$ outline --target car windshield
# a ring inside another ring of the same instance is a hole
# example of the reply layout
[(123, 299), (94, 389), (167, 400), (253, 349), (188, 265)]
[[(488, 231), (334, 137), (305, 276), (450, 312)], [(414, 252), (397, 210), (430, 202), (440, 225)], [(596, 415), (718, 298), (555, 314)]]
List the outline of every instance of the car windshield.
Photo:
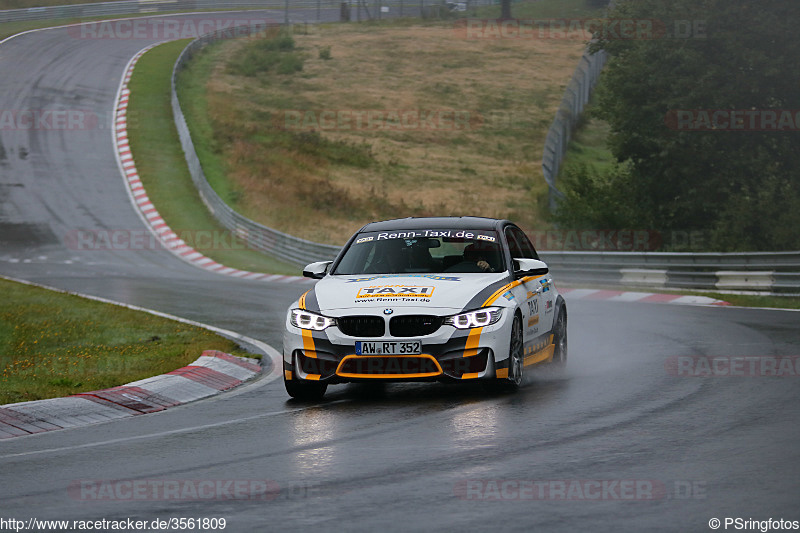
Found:
[(344, 275), (414, 273), (459, 273), (502, 272), (506, 268), (497, 233), (493, 231), (453, 229), (419, 229), (382, 232), (365, 232), (357, 235), (332, 273)]

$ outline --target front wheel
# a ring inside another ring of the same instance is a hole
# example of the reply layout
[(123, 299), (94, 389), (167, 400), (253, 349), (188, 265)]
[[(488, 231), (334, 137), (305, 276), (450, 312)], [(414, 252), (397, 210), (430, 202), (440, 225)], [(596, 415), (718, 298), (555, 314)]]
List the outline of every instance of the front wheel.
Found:
[(524, 362), (523, 345), (524, 346), (521, 319), (519, 316), (515, 316), (512, 326), (512, 329), (509, 350), (509, 366), (508, 379), (514, 388), (518, 387), (523, 381)]
[(486, 384), (490, 390), (498, 392), (509, 392), (518, 389), (523, 380), (524, 359), (523, 348), (523, 335), (521, 318), (517, 314), (514, 318), (511, 332), (509, 346), (508, 369), (507, 378), (500, 378), (492, 380)]
[(322, 399), (327, 389), (327, 383), (322, 383), (314, 381), (298, 380), (287, 380), (284, 375), (284, 382), (287, 393), (293, 398), (304, 401), (317, 401)]
[(552, 362), (553, 366), (558, 369), (563, 369), (566, 367), (568, 350), (567, 325), (567, 317), (563, 306), (560, 310), (553, 329), (554, 335), (553, 344), (555, 345)]

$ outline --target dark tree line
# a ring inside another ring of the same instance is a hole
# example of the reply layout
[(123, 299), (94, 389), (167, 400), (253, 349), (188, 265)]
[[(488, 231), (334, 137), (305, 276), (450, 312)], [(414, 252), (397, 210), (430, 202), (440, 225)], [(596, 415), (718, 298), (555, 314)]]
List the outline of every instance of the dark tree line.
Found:
[(619, 163), (609, 170), (597, 172), (581, 167), (567, 168), (562, 184), (566, 196), (555, 215), (563, 226), (591, 228), (646, 228), (664, 232), (701, 230), (710, 235), (709, 248), (728, 251), (800, 249), (800, 39), (796, 28), (800, 19), (800, 0), (619, 0), (608, 18), (635, 21), (642, 29), (652, 22), (652, 32), (644, 31), (632, 38), (599, 31), (594, 49), (604, 49), (611, 55), (597, 93), (594, 111), (611, 125), (610, 148)]

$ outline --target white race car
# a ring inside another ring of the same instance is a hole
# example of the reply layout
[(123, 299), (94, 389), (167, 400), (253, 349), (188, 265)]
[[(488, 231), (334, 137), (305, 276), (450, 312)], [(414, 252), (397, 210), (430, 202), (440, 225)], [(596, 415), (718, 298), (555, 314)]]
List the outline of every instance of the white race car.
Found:
[(502, 387), (515, 388), (522, 382), (524, 367), (539, 364), (566, 365), (567, 353), (567, 307), (527, 236), (514, 224), (506, 220), (470, 217), (402, 218), (367, 224), (350, 239), (334, 261), (315, 262), (304, 268), (303, 275), (321, 280), (288, 309), (283, 347), (284, 379), (287, 392), (294, 398), (310, 400), (322, 398), (329, 384), (363, 381), (489, 380)]

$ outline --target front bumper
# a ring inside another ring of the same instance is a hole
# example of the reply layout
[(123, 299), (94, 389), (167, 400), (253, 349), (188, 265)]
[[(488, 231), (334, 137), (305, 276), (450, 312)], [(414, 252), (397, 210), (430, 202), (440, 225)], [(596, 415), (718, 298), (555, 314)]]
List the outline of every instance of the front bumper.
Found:
[(508, 351), (512, 313), (504, 313), (503, 317), (495, 324), (481, 328), (461, 330), (443, 324), (435, 333), (413, 338), (422, 342), (422, 353), (418, 355), (356, 355), (355, 350), (356, 341), (394, 342), (412, 339), (386, 336), (366, 339), (346, 336), (334, 326), (320, 332), (299, 329), (287, 321), (284, 337), (284, 378), (340, 383), (358, 381), (459, 381), (473, 379), (491, 379), (497, 377), (498, 373), (505, 377), (508, 364)]

